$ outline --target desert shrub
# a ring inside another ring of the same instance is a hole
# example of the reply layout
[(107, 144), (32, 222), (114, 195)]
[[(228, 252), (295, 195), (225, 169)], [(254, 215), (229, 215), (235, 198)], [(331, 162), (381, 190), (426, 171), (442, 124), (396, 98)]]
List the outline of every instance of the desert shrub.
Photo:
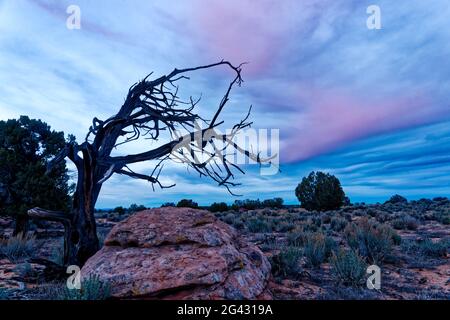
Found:
[(175, 203), (171, 202), (168, 202), (164, 203), (160, 206), (163, 207), (174, 207), (176, 206)]
[(105, 300), (110, 297), (110, 290), (111, 288), (109, 283), (101, 281), (98, 276), (90, 276), (89, 278), (82, 281), (80, 290), (76, 289), (70, 289), (66, 288), (57, 294), (56, 300)]
[(392, 238), (393, 244), (397, 246), (401, 244), (402, 240), (401, 236), (397, 233), (391, 229), (392, 234)]
[(120, 215), (124, 214), (125, 212), (125, 208), (121, 206), (119, 206), (115, 208), (114, 207), (113, 212), (114, 212)]
[(289, 221), (282, 221), (275, 224), (274, 228), (276, 232), (288, 232), (293, 229), (295, 228), (295, 224), (293, 222)]
[(9, 290), (5, 288), (0, 288), (0, 300), (8, 300), (9, 294)]
[(278, 254), (271, 257), (270, 260), (272, 267), (272, 273), (276, 276), (284, 276), (282, 277), (291, 276), (297, 276), (299, 272), (299, 260), (302, 254), (299, 248), (288, 246), (290, 247), (284, 247)]
[(312, 223), (312, 221), (311, 219), (307, 221), (306, 224), (303, 225), (305, 233), (306, 232), (318, 232), (319, 230), (319, 229), (316, 224)]
[(344, 230), (348, 222), (345, 218), (335, 217), (336, 218), (332, 218), (331, 221), (330, 225), (331, 229), (337, 232)]
[(129, 208), (127, 210), (128, 212), (133, 213), (145, 210), (148, 209), (143, 205), (131, 204)]
[(408, 202), (408, 200), (404, 197), (400, 195), (396, 194), (397, 195), (393, 195), (389, 200), (385, 202), (385, 204), (389, 203), (394, 204), (403, 204)]
[(372, 208), (368, 208), (367, 210), (367, 214), (370, 216), (375, 218), (376, 217), (378, 212), (376, 212), (378, 211)]
[(106, 238), (109, 233), (110, 230), (101, 230), (97, 229), (97, 235), (99, 243), (99, 247), (101, 248), (102, 246), (103, 248), (104, 242)]
[(235, 219), (237, 220), (234, 220), (232, 224), (233, 226), (234, 227), (239, 230), (242, 229), (244, 229), (245, 225), (240, 219)]
[(183, 199), (179, 201), (176, 206), (179, 207), (197, 208), (198, 208), (198, 203), (195, 202), (191, 199)]
[(227, 204), (224, 202), (219, 202), (221, 203), (214, 202), (214, 203), (210, 205), (209, 210), (211, 212), (223, 212), (228, 210), (229, 209)]
[(381, 213), (376, 215), (376, 220), (381, 223), (384, 223), (390, 220), (391, 218), (389, 214), (385, 212)]
[(344, 235), (349, 245), (352, 249), (357, 250), (359, 254), (368, 259), (369, 262), (376, 264), (382, 262), (387, 255), (391, 253), (395, 238), (396, 233), (392, 228), (386, 225), (371, 221), (366, 218), (364, 218), (356, 223), (352, 223), (347, 226), (344, 231)]
[(413, 264), (417, 267), (424, 267), (429, 266), (429, 258), (445, 258), (449, 249), (450, 243), (448, 239), (444, 239), (435, 242), (427, 238), (421, 241), (408, 240), (402, 241), (401, 247), (401, 251), (408, 256), (413, 257)]
[(332, 274), (336, 281), (337, 282), (346, 286), (350, 286), (357, 287), (363, 285), (365, 281), (366, 269), (366, 264), (363, 258), (356, 252), (352, 250), (345, 251), (341, 249), (338, 253), (333, 253), (331, 260), (332, 270)]
[(331, 222), (331, 218), (332, 220), (331, 216), (330, 216), (326, 214), (321, 218), (322, 220), (322, 224), (330, 224)]
[(292, 246), (299, 247), (304, 246), (305, 242), (306, 242), (306, 238), (308, 234), (306, 233), (301, 229), (297, 229), (293, 230), (287, 234), (287, 240), (289, 245)]
[(233, 224), (233, 222), (234, 222), (236, 218), (235, 214), (231, 213), (229, 213), (225, 215), (221, 218), (225, 223), (229, 224)]
[(266, 221), (265, 219), (259, 218), (252, 218), (247, 221), (246, 225), (249, 231), (253, 233), (272, 232), (273, 229), (271, 224)]
[(318, 229), (322, 224), (322, 219), (318, 217), (315, 217), (311, 218), (311, 223), (317, 227)]
[(404, 229), (411, 230), (416, 230), (418, 227), (418, 223), (416, 219), (412, 217), (408, 216), (406, 217), (404, 217), (396, 219), (391, 222), (393, 227), (398, 230), (406, 230)]
[(262, 203), (262, 207), (269, 208), (282, 208), (284, 200), (282, 198), (276, 197), (278, 198), (268, 199), (263, 201)]
[(253, 210), (260, 208), (261, 208), (261, 203), (259, 199), (255, 200), (247, 199), (243, 200), (235, 200), (234, 205), (233, 203), (232, 208), (236, 210), (240, 209)]
[(304, 249), (304, 254), (306, 261), (308, 265), (316, 268), (320, 266), (326, 259), (326, 258), (330, 256), (335, 245), (333, 240), (329, 237), (327, 237), (321, 233), (313, 233), (308, 235), (307, 235), (305, 244)]
[(279, 244), (281, 243), (277, 241), (276, 237), (266, 237), (263, 241), (263, 242), (260, 246), (261, 250), (265, 252), (270, 251), (277, 250), (284, 244)]
[(0, 252), (13, 262), (16, 262), (24, 258), (30, 257), (34, 251), (35, 245), (35, 239), (34, 235), (30, 234), (23, 235), (23, 233), (19, 233), (15, 236), (11, 236), (8, 240), (1, 240), (0, 245)]
[(338, 209), (343, 205), (345, 199), (345, 195), (339, 180), (335, 176), (321, 172), (311, 172), (308, 176), (303, 178), (302, 181), (295, 190), (295, 194), (300, 202), (302, 207), (310, 211), (315, 210), (322, 211)]
[(435, 211), (433, 214), (433, 219), (445, 225), (449, 225), (450, 223), (450, 210), (446, 210), (448, 211)]
[(448, 203), (449, 201), (450, 200), (446, 197), (436, 197), (432, 199), (433, 202), (437, 202), (442, 204), (444, 203)]
[(429, 240), (428, 238), (423, 241), (419, 243), (419, 247), (418, 248), (420, 253), (425, 256), (428, 257), (439, 258), (446, 257), (446, 255), (450, 245), (449, 241), (445, 239), (441, 239), (440, 241), (434, 242), (430, 239)]

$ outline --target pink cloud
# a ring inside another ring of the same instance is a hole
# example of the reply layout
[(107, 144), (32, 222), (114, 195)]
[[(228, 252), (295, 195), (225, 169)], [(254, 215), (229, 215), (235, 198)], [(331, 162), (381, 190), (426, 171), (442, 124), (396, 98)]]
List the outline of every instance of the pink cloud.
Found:
[[(119, 41), (124, 43), (131, 44), (125, 34), (121, 34), (116, 32), (111, 31), (109, 27), (104, 27), (97, 23), (86, 18), (82, 12), (82, 30), (85, 30), (94, 34), (97, 34), (111, 40)], [(40, 0), (31, 0), (35, 5), (55, 18), (60, 20), (65, 21), (69, 15), (66, 13), (67, 7), (72, 3), (68, 2), (48, 2)]]
[(416, 94), (406, 97), (375, 99), (368, 96), (363, 97), (349, 94), (348, 92), (336, 90), (320, 90), (308, 89), (307, 93), (299, 95), (298, 101), (305, 105), (305, 109), (293, 116), (293, 125), (284, 132), (285, 139), (282, 143), (280, 155), (283, 162), (292, 162), (304, 160), (336, 149), (351, 141), (382, 133), (428, 123), (439, 118), (439, 113), (428, 107), (430, 102), (423, 94)]
[(297, 43), (301, 40), (294, 35), (302, 26), (310, 22), (310, 18), (328, 1), (314, 1), (310, 0), (294, 1), (273, 1), (269, 0), (251, 1), (242, 0), (214, 1), (202, 1), (198, 0), (192, 2), (190, 6), (191, 11), (188, 30), (193, 38), (193, 44), (200, 47), (200, 52), (212, 60), (226, 59), (236, 64), (243, 62), (249, 62), (245, 69), (245, 74), (251, 76), (271, 71), (285, 52), (290, 42), (294, 41)]

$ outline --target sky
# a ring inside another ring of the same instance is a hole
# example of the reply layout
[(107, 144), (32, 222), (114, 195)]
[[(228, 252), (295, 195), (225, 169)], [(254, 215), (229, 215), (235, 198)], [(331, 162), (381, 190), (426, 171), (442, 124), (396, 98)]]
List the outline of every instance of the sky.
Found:
[[(395, 193), (411, 199), (450, 195), (450, 108), (448, 96), (450, 89), (450, 1), (401, 0), (395, 1), (373, 0), (310, 0), (258, 1), (242, 0), (140, 1), (103, 0), (93, 1), (0, 0), (0, 121), (25, 115), (46, 121), (53, 129), (74, 134), (79, 142), (83, 140), (94, 116), (104, 120), (118, 111), (130, 86), (153, 71), (156, 78), (175, 69), (208, 64), (225, 59), (236, 65), (246, 61), (242, 73), (245, 83), (232, 91), (230, 101), (222, 115), (229, 129), (246, 114), (248, 107), (252, 105), (251, 120), (255, 129), (279, 129), (279, 145), (280, 173), (264, 176), (256, 165), (244, 165), (245, 175), (237, 174), (235, 180), (241, 184), (232, 191), (243, 196), (236, 198), (210, 180), (200, 178), (181, 164), (168, 164), (162, 174), (164, 183), (177, 183), (173, 188), (153, 191), (149, 183), (116, 175), (104, 184), (97, 207), (105, 208), (136, 203), (153, 206), (189, 197), (203, 205), (218, 201), (232, 202), (237, 199), (282, 197), (289, 205), (298, 203), (293, 191), (303, 177), (314, 169), (336, 174), (352, 202), (383, 202)], [(198, 112), (207, 116), (214, 112), (233, 74), (222, 69), (192, 74), (191, 80), (183, 83), (183, 93), (203, 96)], [(71, 14), (66, 11), (71, 4), (80, 8), (80, 29), (69, 29), (66, 22)], [(367, 21), (373, 14), (366, 9), (375, 4), (380, 10), (381, 29), (368, 28)], [(116, 151), (125, 154), (151, 147), (149, 140)], [(141, 163), (136, 167), (143, 173), (150, 173), (155, 163)]]

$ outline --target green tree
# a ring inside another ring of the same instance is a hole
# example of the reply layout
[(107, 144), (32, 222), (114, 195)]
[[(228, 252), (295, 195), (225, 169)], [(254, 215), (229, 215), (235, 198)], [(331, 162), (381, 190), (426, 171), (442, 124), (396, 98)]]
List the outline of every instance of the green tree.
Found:
[(194, 200), (188, 199), (182, 199), (177, 203), (177, 207), (185, 207), (194, 208), (198, 208), (198, 203), (193, 201)]
[(223, 212), (228, 210), (229, 209), (228, 205), (224, 202), (218, 202), (220, 203), (215, 202), (210, 205), (209, 210), (211, 212)]
[(48, 161), (56, 155), (65, 145), (64, 133), (52, 131), (48, 125), (40, 120), (29, 119), (26, 115), (19, 118), (6, 121), (0, 121), (0, 215), (9, 215), (15, 218), (16, 224), (14, 234), (26, 231), (27, 220), (26, 213), (28, 209), (38, 206), (47, 207), (54, 210), (68, 211), (70, 202), (68, 176), (65, 161), (59, 163), (51, 173), (46, 174), (46, 168)]
[(302, 207), (308, 210), (317, 210), (321, 211), (337, 209), (344, 204), (345, 194), (338, 179), (334, 176), (327, 173), (313, 171), (308, 176), (303, 178), (302, 181), (295, 190), (295, 194), (300, 202)]

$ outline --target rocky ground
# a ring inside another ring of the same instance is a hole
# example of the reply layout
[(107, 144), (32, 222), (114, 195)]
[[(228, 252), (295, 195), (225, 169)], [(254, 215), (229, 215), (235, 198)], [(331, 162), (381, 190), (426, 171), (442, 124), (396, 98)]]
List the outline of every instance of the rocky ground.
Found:
[[(437, 198), (433, 200), (397, 201), (373, 205), (356, 204), (333, 211), (319, 212), (309, 212), (300, 208), (240, 210), (214, 213), (215, 217), (235, 228), (238, 239), (227, 242), (236, 257), (242, 254), (241, 241), (258, 248), (270, 262), (272, 270), (265, 283), (264, 295), (256, 298), (295, 299), (450, 299), (450, 265), (448, 252), (450, 247), (450, 201), (445, 198)], [(32, 226), (33, 236), (28, 239), (24, 253), (19, 256), (14, 255), (10, 242), (9, 251), (5, 249), (12, 232), (12, 221), (0, 218), (0, 299), (51, 299), (64, 298), (65, 270), (59, 266), (61, 259), (63, 229), (56, 223), (39, 223)], [(129, 214), (101, 213), (97, 216), (99, 237), (103, 240), (116, 224), (127, 218)], [(381, 268), (381, 289), (369, 290), (366, 286), (366, 267), (371, 264), (375, 264)], [(189, 248), (181, 247), (181, 251), (194, 249), (203, 245), (195, 240), (180, 245), (190, 244)], [(225, 265), (220, 276), (231, 274), (236, 271)], [(195, 263), (202, 265), (201, 258), (190, 261), (188, 266), (196, 271)], [(178, 230), (187, 234), (192, 235), (192, 224)], [(158, 275), (146, 275), (153, 285), (158, 284)], [(213, 229), (220, 225), (220, 230), (229, 230), (216, 222), (209, 222)], [(205, 226), (201, 237), (208, 238), (211, 232)], [(166, 245), (175, 245), (169, 236)], [(223, 250), (214, 250), (215, 254), (223, 255)], [(254, 268), (253, 262), (244, 260), (244, 265), (250, 264)], [(173, 292), (166, 296), (181, 297)], [(143, 244), (144, 250), (154, 250)], [(220, 293), (217, 297), (228, 298)], [(168, 247), (160, 250), (172, 250)], [(201, 278), (195, 272), (194, 277)], [(257, 275), (262, 279), (266, 275)], [(148, 288), (144, 285), (138, 289)], [(223, 236), (221, 241), (229, 236)], [(123, 249), (129, 250), (127, 245)], [(250, 275), (256, 274), (253, 270)]]

